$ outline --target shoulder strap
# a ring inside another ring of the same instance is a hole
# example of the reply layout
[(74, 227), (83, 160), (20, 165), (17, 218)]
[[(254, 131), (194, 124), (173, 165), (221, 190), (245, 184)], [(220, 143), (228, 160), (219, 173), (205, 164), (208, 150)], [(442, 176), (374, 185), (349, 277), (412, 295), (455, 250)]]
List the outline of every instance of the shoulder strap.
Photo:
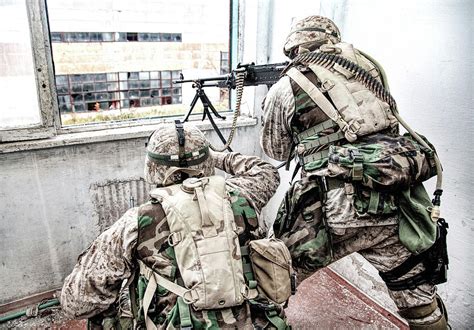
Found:
[(159, 285), (169, 291), (177, 295), (184, 303), (189, 304), (198, 299), (195, 290), (189, 290), (169, 280), (153, 271), (152, 269), (145, 265), (142, 261), (138, 260), (139, 265), (140, 269), (140, 274), (144, 276), (148, 280), (148, 284), (145, 291), (143, 299), (143, 311), (147, 330), (155, 330), (158, 328), (156, 326), (148, 315), (148, 311), (153, 297), (158, 286)]
[(348, 141), (353, 141), (357, 138), (354, 133), (353, 135), (350, 129), (350, 125), (343, 119), (339, 113), (319, 89), (303, 74), (296, 68), (292, 67), (286, 74), (298, 84), (303, 90), (321, 109), (330, 119), (337, 123), (344, 133), (345, 131), (345, 136)]

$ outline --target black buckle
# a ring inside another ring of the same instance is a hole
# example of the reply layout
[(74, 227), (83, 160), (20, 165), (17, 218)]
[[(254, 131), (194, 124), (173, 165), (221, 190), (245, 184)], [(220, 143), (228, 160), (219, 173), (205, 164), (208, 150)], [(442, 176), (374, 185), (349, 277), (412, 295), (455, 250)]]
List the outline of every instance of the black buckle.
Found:
[(180, 122), (180, 120), (175, 120), (175, 125), (178, 137), (178, 142), (180, 147), (184, 146), (185, 144), (185, 140), (183, 123)]
[(291, 280), (291, 294), (294, 295), (296, 293), (297, 289), (297, 280), (296, 273), (292, 273), (290, 278)]

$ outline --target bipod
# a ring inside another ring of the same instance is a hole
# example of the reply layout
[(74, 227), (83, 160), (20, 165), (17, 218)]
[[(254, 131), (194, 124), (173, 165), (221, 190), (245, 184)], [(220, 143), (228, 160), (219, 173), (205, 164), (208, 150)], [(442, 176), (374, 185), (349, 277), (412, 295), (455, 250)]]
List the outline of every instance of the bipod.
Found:
[[(187, 122), (198, 100), (200, 100), (203, 105), (203, 111), (202, 120), (205, 120), (206, 116), (209, 120), (212, 126), (216, 132), (218, 136), (225, 146), (227, 142), (215, 122), (212, 116), (213, 113), (217, 118), (225, 120), (227, 118), (219, 114), (207, 96), (204, 91), (202, 82), (195, 81), (191, 87), (196, 88), (196, 93), (190, 105), (190, 109), (182, 122)], [(233, 152), (229, 145), (227, 148), (228, 151)], [(209, 110), (209, 108), (212, 111), (212, 115)]]

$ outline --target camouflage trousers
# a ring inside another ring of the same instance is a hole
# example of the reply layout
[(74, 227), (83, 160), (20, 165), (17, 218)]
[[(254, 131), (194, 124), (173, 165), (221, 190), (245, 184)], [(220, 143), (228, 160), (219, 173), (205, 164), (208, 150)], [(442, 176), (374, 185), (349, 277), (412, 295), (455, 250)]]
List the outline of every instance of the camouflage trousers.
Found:
[[(354, 252), (358, 252), (379, 271), (384, 272), (388, 271), (396, 267), (405, 261), (411, 254), (400, 242), (398, 235), (398, 225), (385, 225), (383, 226), (373, 226), (354, 228), (336, 229), (330, 228), (330, 234), (332, 239), (333, 253), (333, 261), (340, 259)], [(402, 309), (429, 304), (434, 299), (436, 292), (436, 286), (429, 284), (423, 284), (411, 290), (394, 291), (388, 290), (391, 297), (399, 309)], [(407, 278), (422, 272), (425, 268), (421, 265), (418, 265), (400, 279)], [(306, 276), (301, 273), (299, 280)]]

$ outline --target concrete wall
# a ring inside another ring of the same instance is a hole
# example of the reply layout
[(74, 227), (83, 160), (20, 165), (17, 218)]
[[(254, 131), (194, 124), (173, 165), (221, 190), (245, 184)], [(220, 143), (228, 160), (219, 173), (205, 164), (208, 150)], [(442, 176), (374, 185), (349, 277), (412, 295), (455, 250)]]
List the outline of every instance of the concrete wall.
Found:
[[(449, 243), (450, 266), (448, 283), (439, 286), (441, 295), (447, 303), (451, 325), (455, 328), (467, 328), (474, 323), (472, 307), (474, 301), (472, 275), (474, 271), (473, 242), (471, 238), (474, 231), (474, 220), (469, 209), (473, 181), (470, 167), (474, 160), (472, 153), (466, 147), (473, 143), (472, 123), (473, 62), (472, 27), (473, 2), (466, 0), (381, 1), (371, 0), (358, 1), (352, 0), (290, 1), (277, 0), (273, 1), (259, 1), (260, 4), (266, 4), (272, 19), (269, 25), (272, 32), (270, 41), (259, 43), (269, 45), (267, 55), (271, 63), (285, 60), (281, 50), (292, 20), (314, 14), (321, 14), (332, 18), (340, 28), (344, 40), (351, 43), (376, 58), (386, 70), (392, 93), (397, 101), (401, 114), (415, 130), (427, 136), (436, 147), (444, 167), (444, 193), (442, 201), (442, 215), (450, 222)], [(337, 262), (333, 267), (359, 287), (389, 308), (393, 308), (374, 269), (357, 255)], [(272, 212), (276, 211), (278, 198), (273, 198), (275, 204), (269, 208)], [(430, 194), (434, 188), (434, 180), (427, 183)], [(287, 173), (282, 173), (282, 177), (288, 177)], [(285, 190), (280, 187), (280, 193)]]
[[(41, 292), (60, 287), (64, 278), (71, 270), (77, 259), (78, 254), (112, 221), (98, 211), (106, 206), (97, 197), (97, 186), (102, 186), (106, 183), (112, 183), (132, 181), (143, 175), (144, 154), (146, 137), (118, 141), (94, 143), (4, 154), (0, 159), (0, 304)], [(259, 154), (259, 145), (253, 137), (257, 135), (258, 125), (240, 127), (234, 138), (235, 151), (250, 154)], [(207, 137), (217, 146), (221, 145), (213, 131), (206, 131)], [(121, 197), (115, 192), (108, 192), (126, 203), (130, 199), (128, 193)], [(223, 129), (224, 136), (228, 136), (229, 130)], [(133, 193), (135, 200), (140, 197)]]

